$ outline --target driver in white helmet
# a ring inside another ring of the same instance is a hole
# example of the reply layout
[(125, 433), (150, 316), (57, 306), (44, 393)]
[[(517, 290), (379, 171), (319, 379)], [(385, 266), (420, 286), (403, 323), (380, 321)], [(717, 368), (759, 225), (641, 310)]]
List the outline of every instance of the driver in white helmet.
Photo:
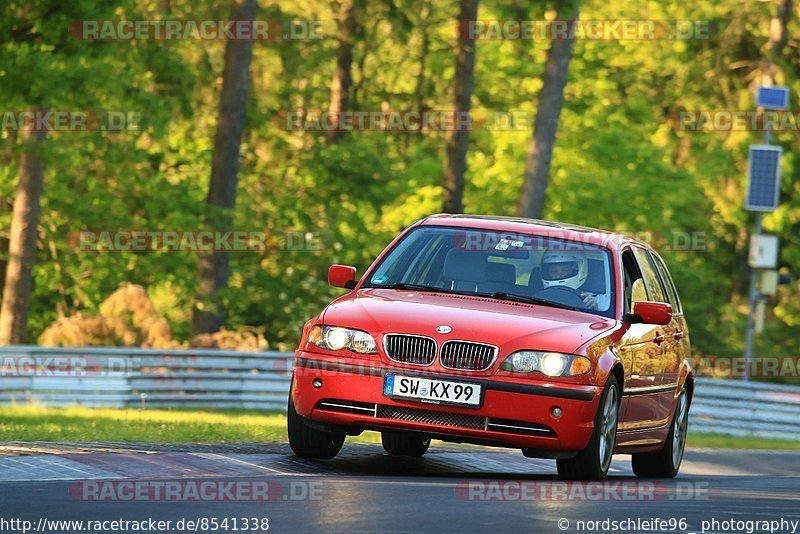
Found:
[(588, 260), (585, 253), (581, 251), (563, 251), (547, 250), (543, 256), (541, 266), (542, 283), (545, 289), (553, 287), (563, 286), (575, 290), (580, 296), (587, 307), (596, 310), (608, 310), (610, 294), (598, 294), (580, 290), (587, 280), (589, 273)]

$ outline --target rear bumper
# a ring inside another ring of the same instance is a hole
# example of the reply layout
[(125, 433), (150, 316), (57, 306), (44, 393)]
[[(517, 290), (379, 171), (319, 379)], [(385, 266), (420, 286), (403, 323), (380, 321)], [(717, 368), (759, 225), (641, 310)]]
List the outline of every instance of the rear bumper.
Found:
[[(370, 365), (354, 359), (335, 359), (328, 356), (298, 351), (295, 361), (295, 373), (292, 393), (297, 413), (313, 421), (359, 429), (401, 429), (423, 432), (447, 439), (479, 442), (503, 446), (551, 451), (577, 451), (586, 447), (593, 429), (593, 422), (602, 388), (595, 386), (554, 384), (543, 381), (509, 381), (426, 372), (425, 377), (480, 382), (485, 391), (481, 408), (445, 406), (394, 399), (383, 395), (383, 377), (386, 372), (393, 371), (415, 374), (411, 369)], [(551, 416), (551, 409), (557, 406), (563, 410), (561, 418)], [(316, 389), (311, 383), (316, 379), (322, 380), (322, 386)]]

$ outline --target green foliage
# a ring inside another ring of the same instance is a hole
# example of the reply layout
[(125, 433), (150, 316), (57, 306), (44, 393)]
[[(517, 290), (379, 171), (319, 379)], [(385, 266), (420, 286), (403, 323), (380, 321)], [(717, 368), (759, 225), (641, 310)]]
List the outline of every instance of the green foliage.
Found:
[[(91, 42), (74, 39), (67, 31), (72, 20), (130, 18), (225, 19), (224, 3), (176, 1), (116, 0), (109, 2), (43, 0), (34, 5), (12, 1), (0, 16), (0, 99), (6, 109), (108, 109), (141, 112), (142, 130), (116, 133), (54, 132), (48, 136), (44, 158), (46, 182), (30, 330), (34, 337), (60, 314), (90, 313), (124, 281), (145, 285), (178, 339), (188, 338), (198, 259), (194, 252), (78, 252), (69, 245), (69, 234), (79, 230), (200, 229), (210, 167), (224, 45), (220, 42), (176, 41)], [(759, 133), (678, 131), (675, 118), (681, 110), (752, 109), (752, 76), (767, 42), (772, 4), (712, 0), (690, 3), (586, 1), (581, 7), (582, 19), (709, 20), (718, 26), (711, 39), (688, 41), (577, 41), (556, 145), (546, 217), (653, 237), (669, 265), (681, 293), (696, 351), (721, 355), (741, 353), (748, 272), (744, 267), (751, 218), (742, 208), (748, 143), (760, 142)], [(224, 295), (228, 327), (261, 326), (273, 347), (291, 348), (304, 321), (340, 292), (325, 283), (327, 267), (332, 262), (354, 264), (362, 273), (377, 253), (406, 225), (441, 208), (442, 132), (395, 133), (355, 131), (333, 146), (320, 133), (285, 131), (279, 113), (294, 109), (323, 110), (328, 106), (337, 43), (327, 23), (325, 39), (256, 42), (234, 229), (268, 232), (270, 245), (266, 251), (232, 253), (230, 284)], [(363, 3), (354, 50), (354, 104), (362, 110), (450, 109), (456, 3), (422, 0)], [(473, 106), (476, 115), (512, 111), (534, 112), (548, 42), (478, 41)], [(469, 213), (515, 214), (531, 124), (514, 131), (483, 129), (471, 133), (465, 206)], [(800, 278), (800, 185), (796, 134), (777, 135), (786, 152), (783, 162), (783, 205), (765, 219), (765, 229), (780, 235), (782, 268)], [(782, 288), (756, 351), (761, 354), (796, 354), (800, 332), (800, 283)], [(298, 0), (262, 6), (261, 18), (333, 21), (335, 6), (321, 0)], [(3, 131), (2, 145), (12, 150), (8, 165), (0, 166), (0, 236), (6, 236), (17, 173), (19, 141)], [(505, 3), (482, 3), (480, 19), (553, 16), (539, 2)], [(779, 80), (791, 87), (794, 103), (800, 91), (800, 48), (792, 34), (779, 69)]]

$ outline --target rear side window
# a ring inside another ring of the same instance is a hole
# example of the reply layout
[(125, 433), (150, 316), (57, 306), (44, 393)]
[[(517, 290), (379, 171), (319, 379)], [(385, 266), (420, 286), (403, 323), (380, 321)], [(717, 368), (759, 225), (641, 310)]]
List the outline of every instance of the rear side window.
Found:
[(668, 298), (673, 308), (673, 313), (677, 314), (682, 313), (682, 308), (678, 294), (672, 279), (662, 258), (655, 253), (651, 253), (651, 257), (666, 290)]
[(668, 303), (660, 278), (656, 271), (649, 253), (645, 250), (638, 247), (633, 247), (634, 254), (635, 256), (644, 280), (647, 293), (649, 300), (656, 302)]

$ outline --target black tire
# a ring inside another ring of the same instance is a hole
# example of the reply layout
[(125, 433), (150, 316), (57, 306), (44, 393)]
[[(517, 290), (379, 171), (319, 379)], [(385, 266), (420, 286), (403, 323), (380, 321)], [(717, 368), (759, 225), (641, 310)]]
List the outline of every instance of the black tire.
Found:
[(290, 392), (287, 413), (287, 428), (290, 447), (297, 456), (310, 459), (332, 459), (338, 454), (342, 447), (345, 439), (345, 435), (322, 431), (309, 426), (305, 419), (296, 413), (292, 397)]
[(382, 431), (381, 434), (382, 445), (386, 452), (392, 455), (399, 455), (420, 457), (426, 453), (429, 447), (431, 440), (420, 433), (399, 431)]
[(684, 386), (679, 395), (674, 414), (670, 425), (670, 429), (664, 445), (661, 451), (654, 453), (632, 454), (632, 469), (637, 476), (643, 478), (673, 478), (678, 474), (684, 453), (688, 427), (688, 420), (689, 398), (686, 386)]
[(605, 478), (608, 472), (615, 443), (619, 409), (621, 400), (618, 382), (615, 376), (611, 375), (605, 386), (595, 417), (594, 430), (587, 446), (573, 458), (557, 460), (557, 468), (559, 476), (564, 479), (579, 480), (601, 480)]

